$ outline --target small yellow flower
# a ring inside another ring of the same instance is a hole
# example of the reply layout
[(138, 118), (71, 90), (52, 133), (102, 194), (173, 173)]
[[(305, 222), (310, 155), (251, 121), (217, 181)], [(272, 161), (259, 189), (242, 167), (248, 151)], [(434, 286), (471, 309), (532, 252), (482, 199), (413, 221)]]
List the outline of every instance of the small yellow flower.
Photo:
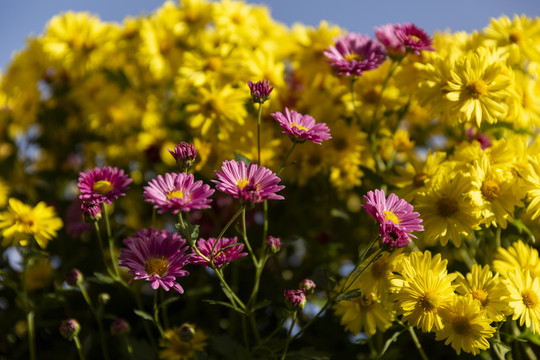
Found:
[(0, 228), (3, 237), (2, 246), (18, 246), (16, 245), (28, 246), (32, 236), (41, 248), (46, 248), (48, 241), (57, 236), (57, 231), (63, 226), (62, 220), (56, 216), (54, 208), (47, 205), (43, 202), (38, 203), (35, 208), (29, 206), (14, 198), (10, 198), (8, 210), (0, 214)]
[(533, 333), (540, 334), (540, 279), (536, 277), (532, 277), (529, 271), (515, 270), (507, 274), (507, 285), (510, 292), (509, 300), (509, 304), (513, 311), (512, 321), (519, 319), (520, 327), (524, 324), (528, 327), (532, 327)]
[(513, 242), (512, 246), (507, 249), (500, 247), (498, 248), (493, 264), (494, 269), (502, 275), (506, 277), (508, 273), (518, 269), (522, 272), (528, 271), (535, 278), (540, 276), (540, 260), (538, 251), (521, 240)]
[(159, 350), (159, 359), (164, 360), (186, 360), (194, 358), (196, 352), (203, 351), (207, 344), (207, 337), (202, 330), (195, 328), (194, 330), (193, 337), (189, 340), (181, 339), (179, 332), (179, 327), (165, 331), (165, 339), (160, 340), (160, 345), (163, 349)]

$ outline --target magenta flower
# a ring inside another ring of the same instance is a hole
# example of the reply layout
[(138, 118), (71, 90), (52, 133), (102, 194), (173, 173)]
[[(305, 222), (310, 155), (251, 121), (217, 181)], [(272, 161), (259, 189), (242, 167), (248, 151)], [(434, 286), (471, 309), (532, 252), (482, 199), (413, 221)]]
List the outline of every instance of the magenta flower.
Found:
[(418, 28), (415, 24), (405, 23), (403, 24), (398, 24), (394, 25), (395, 33), (396, 37), (400, 40), (403, 45), (408, 51), (413, 52), (418, 55), (420, 55), (420, 51), (436, 51), (431, 47), (432, 41), (428, 34), (427, 34), (420, 28)]
[(151, 282), (151, 287), (155, 290), (161, 286), (165, 291), (172, 289), (180, 293), (184, 292), (183, 288), (176, 282), (176, 278), (189, 275), (188, 271), (181, 269), (190, 262), (191, 254), (184, 254), (187, 249), (185, 240), (175, 233), (171, 233), (165, 230), (159, 230), (152, 228), (143, 229), (134, 234), (132, 238), (125, 239), (124, 244), (129, 248), (124, 248), (120, 250), (119, 265), (129, 268), (129, 273), (135, 274), (134, 280), (144, 279)]
[(273, 87), (270, 88), (269, 81), (259, 81), (256, 83), (249, 81), (248, 85), (251, 91), (252, 99), (254, 103), (263, 103), (268, 100), (273, 89)]
[(152, 179), (144, 189), (143, 195), (146, 201), (152, 203), (159, 213), (170, 212), (177, 214), (181, 211), (189, 211), (195, 209), (199, 209), (210, 208), (209, 204), (212, 200), (208, 198), (215, 192), (209, 185), (205, 184), (200, 180), (194, 182), (193, 174), (179, 173), (166, 173), (165, 176), (158, 175), (156, 179)]
[(324, 55), (330, 60), (330, 64), (336, 68), (336, 73), (348, 76), (361, 76), (363, 72), (378, 68), (385, 60), (387, 55), (383, 46), (379, 43), (371, 39), (366, 35), (362, 34), (349, 33), (336, 41), (335, 46), (330, 46), (328, 50), (324, 51)]
[(92, 169), (85, 173), (81, 172), (78, 179), (78, 186), (80, 193), (79, 199), (100, 204), (102, 202), (110, 204), (120, 196), (124, 196), (125, 195), (124, 191), (128, 189), (128, 186), (133, 180), (121, 170), (117, 169), (116, 167), (112, 168), (108, 166), (105, 166), (100, 169), (96, 168)]
[(240, 198), (246, 202), (257, 203), (267, 200), (281, 200), (285, 197), (275, 194), (286, 186), (278, 185), (280, 178), (276, 174), (264, 167), (260, 167), (255, 163), (251, 163), (248, 167), (244, 162), (232, 161), (224, 161), (222, 167), (222, 172), (215, 170), (218, 180), (211, 180), (216, 184), (216, 188), (220, 191), (231, 195), (235, 198)]
[[(203, 256), (211, 260), (215, 267), (219, 268), (249, 254), (242, 251), (245, 245), (237, 242), (237, 237), (231, 238), (222, 238), (216, 243), (216, 238), (209, 238), (208, 240), (200, 239), (197, 242), (197, 247)], [(207, 260), (197, 254), (194, 253), (191, 262), (192, 264), (203, 265), (209, 267), (210, 265)]]
[(410, 237), (417, 238), (410, 233), (413, 231), (423, 231), (422, 221), (419, 217), (419, 213), (413, 211), (413, 206), (404, 200), (399, 198), (393, 193), (389, 195), (387, 199), (384, 191), (376, 189), (375, 192), (369, 191), (365, 197), (366, 205), (362, 205), (367, 212), (378, 221), (380, 226), (379, 233), (382, 238), (383, 245), (391, 247), (402, 247), (407, 245), (410, 241)]
[(178, 166), (179, 166), (183, 169), (187, 169), (195, 162), (196, 154), (197, 156), (197, 151), (195, 147), (185, 142), (180, 142), (180, 144), (176, 145), (173, 150), (168, 149), (169, 153), (173, 156)]
[(314, 118), (308, 115), (303, 115), (293, 110), (289, 111), (289, 109), (285, 107), (285, 115), (280, 112), (273, 113), (272, 116), (280, 125), (284, 130), (281, 132), (289, 135), (296, 140), (304, 141), (309, 140), (317, 144), (321, 145), (322, 141), (325, 140), (331, 139), (329, 129), (325, 123), (316, 123)]
[(378, 40), (383, 44), (386, 50), (391, 57), (398, 58), (404, 57), (406, 53), (406, 49), (401, 41), (396, 35), (396, 26), (400, 26), (398, 25), (387, 24), (380, 27), (375, 27), (375, 35)]

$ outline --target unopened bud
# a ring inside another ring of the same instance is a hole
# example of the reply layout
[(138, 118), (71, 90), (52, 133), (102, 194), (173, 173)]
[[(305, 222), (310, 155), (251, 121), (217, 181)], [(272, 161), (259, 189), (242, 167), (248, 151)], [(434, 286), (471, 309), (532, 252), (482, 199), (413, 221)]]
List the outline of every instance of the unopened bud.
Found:
[(254, 103), (261, 103), (261, 104), (268, 100), (273, 89), (274, 88), (269, 86), (269, 81), (259, 81), (256, 83), (249, 81), (248, 83), (249, 89), (250, 87), (252, 99)]
[(188, 323), (184, 323), (179, 329), (178, 331), (178, 335), (181, 340), (185, 342), (189, 342), (194, 338), (195, 334), (195, 330), (194, 326)]
[(175, 146), (174, 150), (168, 150), (169, 152), (174, 158), (178, 166), (183, 170), (187, 170), (192, 166), (196, 159), (197, 151), (194, 146), (189, 144), (185, 142), (181, 142), (180, 144)]
[(281, 240), (278, 238), (272, 236), (268, 236), (266, 241), (267, 243), (268, 248), (270, 252), (275, 254), (276, 253), (280, 251), (281, 247)]
[(306, 294), (305, 289), (291, 289), (289, 290), (285, 290), (284, 293), (285, 300), (288, 306), (293, 310), (302, 310), (304, 307), (306, 303)]
[(129, 323), (125, 320), (121, 318), (116, 318), (111, 324), (110, 331), (112, 336), (116, 336), (128, 334), (130, 331), (130, 327)]
[(307, 295), (313, 294), (315, 291), (316, 285), (314, 281), (310, 279), (304, 279), (300, 284), (300, 288), (303, 289), (305, 289)]
[(68, 340), (72, 340), (77, 336), (81, 329), (80, 324), (74, 319), (67, 319), (69, 320), (64, 320), (61, 324), (59, 330), (61, 335)]
[(68, 285), (73, 286), (77, 286), (82, 282), (84, 278), (82, 273), (77, 269), (75, 268), (71, 268), (73, 269), (69, 270), (65, 277), (65, 281)]
[(81, 209), (83, 217), (83, 220), (88, 223), (96, 222), (100, 220), (102, 217), (100, 204), (95, 203), (88, 201), (83, 201), (81, 205)]

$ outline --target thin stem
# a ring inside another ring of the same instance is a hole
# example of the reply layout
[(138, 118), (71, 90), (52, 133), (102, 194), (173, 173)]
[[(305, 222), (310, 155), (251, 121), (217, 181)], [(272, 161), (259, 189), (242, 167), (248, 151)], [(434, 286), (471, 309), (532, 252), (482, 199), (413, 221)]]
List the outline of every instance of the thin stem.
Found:
[(125, 334), (123, 334), (122, 337), (125, 343), (127, 351), (131, 360), (133, 360), (133, 349), (131, 344), (129, 340), (129, 337)]
[(112, 273), (109, 268), (108, 264), (105, 257), (105, 250), (103, 244), (102, 238), (98, 221), (94, 221), (94, 226), (98, 240), (99, 247), (103, 261), (109, 275), (112, 275)]
[(360, 119), (357, 110), (355, 99), (354, 84), (356, 80), (356, 78), (355, 76), (351, 76), (350, 86), (351, 102), (352, 100), (353, 110), (353, 114), (356, 122), (359, 123), (360, 121)]
[(97, 322), (100, 335), (100, 339), (103, 356), (105, 360), (109, 359), (108, 349), (106, 343), (106, 338), (102, 320), (101, 314), (98, 312), (96, 310), (86, 289), (83, 284), (79, 283), (78, 286), (80, 290), (96, 321)]
[(287, 338), (281, 360), (284, 360), (286, 356), (290, 342), (291, 342), (291, 337), (292, 331), (294, 327), (296, 321), (297, 315), (297, 311), (294, 311), (292, 321), (291, 319), (291, 324), (289, 328)]
[(105, 220), (107, 236), (108, 236), (109, 250), (111, 258), (111, 261), (113, 265), (114, 272), (118, 280), (119, 279), (121, 278), (120, 273), (116, 259), (116, 256), (114, 240), (112, 236), (109, 215), (106, 204), (102, 203), (102, 212), (103, 210)]
[(412, 326), (409, 326), (408, 328), (414, 343), (421, 356), (423, 360), (428, 360), (428, 358), (423, 350), (423, 349), (417, 336)]
[(77, 350), (79, 357), (80, 360), (85, 360), (85, 358), (82, 352), (82, 347), (79, 339), (78, 336), (74, 336), (73, 340), (74, 340)]
[(154, 318), (154, 322), (162, 338), (165, 338), (165, 334), (163, 329), (159, 320), (159, 313), (158, 298), (158, 294), (159, 288), (154, 291), (153, 302)]
[(240, 208), (233, 216), (228, 222), (225, 226), (220, 233), (217, 238), (216, 243), (222, 238), (224, 234), (230, 226), (242, 212), (244, 209), (244, 207), (242, 205)]
[[(349, 284), (347, 284), (350, 277), (358, 270), (365, 260), (369, 251), (375, 243), (379, 237), (375, 236), (373, 238), (364, 251), (361, 256), (353, 271), (347, 276), (339, 293), (340, 294), (348, 290), (348, 289), (354, 281)], [(369, 267), (376, 257), (375, 255), (372, 259), (372, 261), (361, 270), (360, 275)], [(355, 280), (357, 279), (356, 277)]]
[(246, 229), (246, 211), (244, 207), (242, 213), (242, 218), (243, 238), (249, 253), (255, 266), (257, 267), (259, 266), (259, 262), (253, 251), (247, 236)]
[(266, 241), (268, 230), (269, 223), (268, 218), (268, 200), (264, 200), (263, 205), (263, 212), (264, 216), (263, 231), (262, 241), (261, 252), (261, 258), (264, 253), (266, 246)]
[(294, 149), (297, 143), (296, 139), (292, 141), (292, 145), (285, 157), (281, 165), (276, 174), (278, 177), (279, 175), (285, 166), (288, 159), (290, 155)]
[[(156, 341), (147, 321), (143, 321), (142, 323), (145, 329), (145, 331), (150, 342), (153, 348), (157, 350), (157, 346)], [(130, 288), (129, 289), (133, 292), (136, 303), (139, 310), (144, 311), (144, 307), (142, 303), (142, 301), (140, 297), (140, 294), (134, 291)]]
[(30, 357), (31, 360), (36, 360), (35, 337), (35, 314), (31, 306), (29, 298), (28, 289), (28, 272), (31, 249), (31, 242), (29, 246), (23, 248), (23, 271), (22, 288), (24, 305), (26, 313), (26, 317), (28, 332), (28, 337)]
[[(224, 278), (221, 269), (215, 268), (212, 263), (213, 268), (219, 279), (223, 285), (237, 304), (239, 306), (243, 309), (241, 310), (246, 310), (246, 306), (238, 297), (232, 290)], [(234, 302), (233, 305), (235, 305)]]
[(257, 126), (257, 155), (258, 153), (257, 162), (258, 166), (261, 166), (261, 159), (260, 150), (261, 146), (260, 137), (261, 119), (262, 113), (262, 103), (259, 103), (258, 115)]

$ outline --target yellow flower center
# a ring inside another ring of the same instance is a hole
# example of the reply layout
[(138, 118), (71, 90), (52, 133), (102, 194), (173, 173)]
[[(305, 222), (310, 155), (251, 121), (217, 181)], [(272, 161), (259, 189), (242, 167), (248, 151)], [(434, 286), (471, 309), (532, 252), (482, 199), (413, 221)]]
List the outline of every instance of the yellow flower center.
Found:
[(34, 233), (32, 229), (34, 222), (32, 218), (31, 219), (31, 214), (18, 214), (15, 219), (16, 221), (20, 226), (21, 227), (21, 231), (25, 234), (32, 234)]
[(539, 299), (538, 295), (532, 290), (530, 289), (526, 289), (521, 292), (523, 304), (528, 308), (536, 308), (539, 304)]
[(149, 275), (153, 275), (156, 274), (162, 277), (167, 273), (168, 267), (168, 262), (163, 257), (161, 258), (149, 258), (146, 263), (145, 270)]
[(103, 195), (107, 194), (113, 190), (114, 190), (114, 186), (109, 181), (105, 180), (98, 180), (92, 187), (92, 189), (95, 193)]
[(295, 123), (291, 123), (291, 128), (294, 128), (295, 127), (299, 129), (300, 130), (309, 131), (307, 130), (310, 130), (305, 127), (301, 125), (299, 125)]
[(417, 304), (423, 312), (430, 312), (435, 310), (438, 308), (438, 304), (437, 297), (431, 293), (429, 292), (428, 292), (418, 299)]
[(509, 38), (510, 42), (515, 43), (516, 43), (520, 42), (523, 37), (521, 32), (515, 31), (511, 33), (510, 32)]
[(237, 184), (236, 185), (241, 189), (243, 189), (249, 182), (250, 181), (246, 178), (238, 180)]
[(422, 172), (423, 173), (417, 173), (413, 178), (413, 183), (414, 187), (418, 188), (424, 186), (425, 182), (425, 181), (427, 178), (428, 177), (427, 174)]
[(500, 191), (500, 187), (498, 183), (496, 181), (492, 180), (485, 180), (482, 185), (481, 190), (482, 194), (488, 201), (492, 201), (498, 198), (499, 196)]
[(356, 300), (361, 307), (368, 307), (372, 305), (374, 299), (372, 294), (368, 295), (370, 296), (362, 295), (356, 298)]
[(467, 336), (471, 334), (472, 332), (472, 328), (470, 322), (466, 317), (460, 316), (455, 316), (457, 317), (453, 318), (451, 324), (453, 329), (455, 333), (463, 336)]
[(168, 191), (167, 200), (172, 200), (170, 199), (175, 198), (182, 199), (184, 196), (183, 192), (181, 190), (178, 190), (174, 191)]
[(388, 220), (392, 221), (394, 224), (399, 225), (400, 221), (399, 219), (393, 212), (389, 211), (383, 211), (384, 215), (385, 213), (384, 219), (385, 221)]
[(410, 38), (412, 40), (417, 43), (420, 42), (420, 38), (419, 37), (415, 35), (411, 35)]
[(483, 307), (484, 306), (485, 307), (487, 305), (488, 301), (488, 293), (483, 289), (476, 289), (471, 292), (473, 298), (479, 300)]
[(477, 79), (479, 80), (474, 81), (466, 87), (470, 96), (476, 99), (477, 99), (487, 94), (487, 86), (485, 82), (481, 79)]
[(439, 215), (443, 217), (449, 217), (455, 214), (458, 210), (458, 206), (457, 202), (453, 199), (446, 197), (444, 197), (439, 200), (437, 208), (438, 210)]
[(359, 54), (354, 53), (350, 53), (346, 55), (345, 54), (344, 58), (346, 61), (351, 62), (353, 60), (358, 61), (356, 62), (361, 61), (365, 59)]
[(382, 277), (387, 273), (389, 266), (389, 265), (388, 261), (384, 260), (380, 260), (378, 261), (377, 261), (371, 265), (371, 272), (372, 276), (376, 279), (378, 279)]
[(208, 58), (206, 62), (206, 69), (212, 71), (216, 72), (222, 69), (223, 65), (223, 64), (222, 60), (218, 57), (214, 56), (212, 56)]

